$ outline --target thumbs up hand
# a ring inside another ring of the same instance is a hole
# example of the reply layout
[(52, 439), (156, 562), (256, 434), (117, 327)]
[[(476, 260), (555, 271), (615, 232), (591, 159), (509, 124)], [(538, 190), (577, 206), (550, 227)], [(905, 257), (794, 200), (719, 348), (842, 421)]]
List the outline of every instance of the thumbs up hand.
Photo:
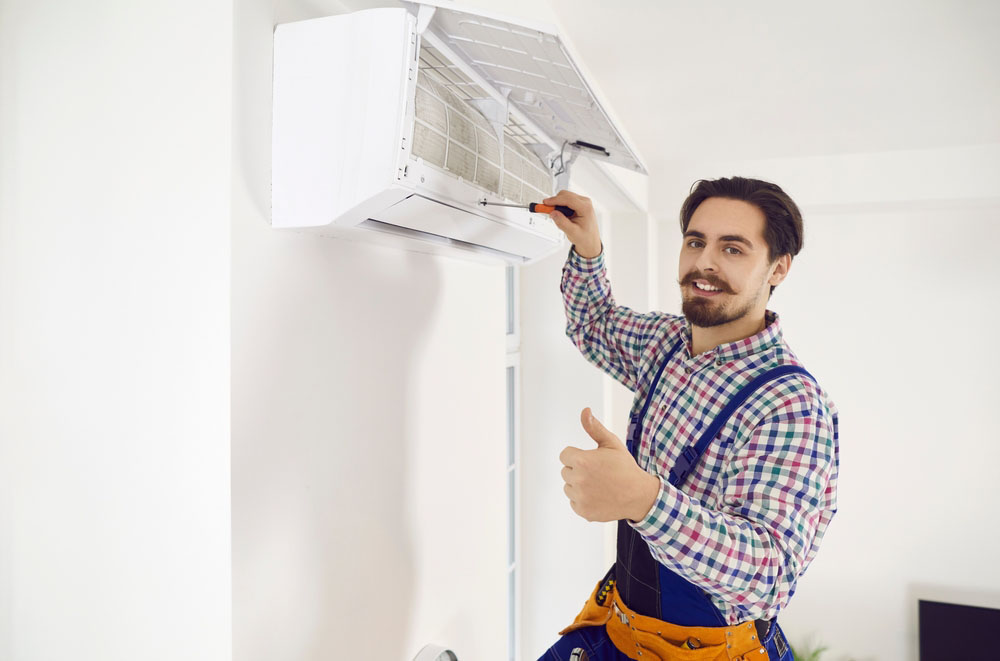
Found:
[(604, 522), (626, 518), (636, 522), (648, 513), (659, 494), (660, 479), (640, 468), (624, 443), (595, 418), (588, 407), (581, 412), (581, 424), (597, 445), (597, 449), (585, 450), (573, 447), (566, 447), (559, 457), (564, 466), (561, 473), (565, 483), (564, 490), (574, 511), (586, 520)]

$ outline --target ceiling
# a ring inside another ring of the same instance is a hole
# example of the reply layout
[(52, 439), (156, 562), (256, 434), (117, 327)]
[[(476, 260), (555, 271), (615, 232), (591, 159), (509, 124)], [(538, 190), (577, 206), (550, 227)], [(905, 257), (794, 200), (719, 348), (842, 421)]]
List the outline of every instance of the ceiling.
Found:
[(693, 2), (638, 0), (548, 0), (553, 19), (584, 63), (599, 90), (652, 170), (671, 161), (772, 158), (1000, 143), (1000, 1), (842, 1), (834, 3), (774, 2)]

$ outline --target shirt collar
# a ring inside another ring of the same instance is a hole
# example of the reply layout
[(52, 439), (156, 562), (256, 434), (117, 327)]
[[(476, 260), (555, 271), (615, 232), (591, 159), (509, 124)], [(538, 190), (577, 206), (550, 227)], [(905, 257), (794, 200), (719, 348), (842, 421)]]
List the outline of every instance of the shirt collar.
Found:
[[(782, 335), (779, 316), (771, 310), (765, 310), (766, 327), (755, 335), (732, 342), (720, 345), (703, 355), (713, 354), (717, 361), (728, 362), (766, 351), (781, 341)], [(684, 333), (688, 355), (691, 356), (691, 343), (692, 339), (690, 325), (685, 317), (684, 324)]]

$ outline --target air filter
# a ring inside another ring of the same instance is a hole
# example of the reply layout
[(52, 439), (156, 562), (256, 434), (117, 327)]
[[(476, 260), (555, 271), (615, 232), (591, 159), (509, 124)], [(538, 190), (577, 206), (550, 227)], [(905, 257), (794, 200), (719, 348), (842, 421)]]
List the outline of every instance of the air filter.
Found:
[(549, 168), (528, 146), (534, 141), (524, 127), (509, 115), (499, 136), (495, 127), (472, 102), (490, 97), (438, 50), (423, 43), (420, 50), (415, 102), (415, 121), (411, 158), (422, 158), (425, 163), (461, 178), (484, 190), (520, 204), (539, 201), (554, 194), (554, 178)]

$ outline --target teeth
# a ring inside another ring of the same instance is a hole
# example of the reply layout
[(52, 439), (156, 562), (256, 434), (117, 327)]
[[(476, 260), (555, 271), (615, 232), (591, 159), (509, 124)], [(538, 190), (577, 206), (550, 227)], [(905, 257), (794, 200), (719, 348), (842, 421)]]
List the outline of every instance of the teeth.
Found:
[(720, 288), (707, 285), (702, 285), (701, 283), (695, 282), (695, 286), (700, 289), (710, 291), (720, 291)]

